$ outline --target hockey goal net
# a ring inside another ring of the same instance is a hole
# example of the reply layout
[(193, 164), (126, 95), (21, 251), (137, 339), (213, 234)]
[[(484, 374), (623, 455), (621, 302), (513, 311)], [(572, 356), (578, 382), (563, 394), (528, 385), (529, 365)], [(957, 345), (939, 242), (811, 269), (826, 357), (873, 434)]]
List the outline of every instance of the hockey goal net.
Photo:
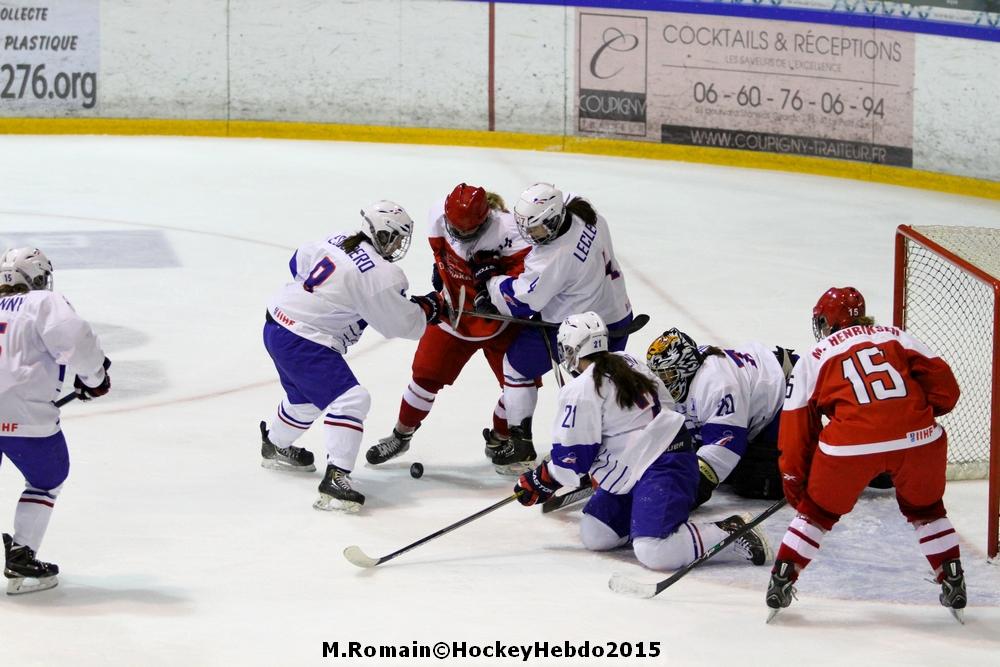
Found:
[(956, 226), (901, 226), (896, 232), (894, 294), (894, 324), (908, 330), (946, 360), (954, 371), (962, 393), (956, 409), (939, 420), (948, 432), (949, 452), (948, 479), (988, 479), (988, 556), (995, 559), (1000, 547), (998, 528), (1000, 521), (1000, 229)]

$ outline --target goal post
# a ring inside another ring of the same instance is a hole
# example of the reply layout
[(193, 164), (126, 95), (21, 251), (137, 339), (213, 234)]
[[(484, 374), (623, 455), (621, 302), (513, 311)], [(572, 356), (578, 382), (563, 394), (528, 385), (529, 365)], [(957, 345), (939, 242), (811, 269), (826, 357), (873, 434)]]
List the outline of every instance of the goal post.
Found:
[(1000, 368), (1000, 229), (956, 226), (899, 226), (896, 230), (893, 323), (915, 335), (948, 362), (955, 374), (962, 393), (956, 408), (939, 420), (948, 432), (948, 479), (988, 479), (987, 553), (990, 558), (996, 558), (1000, 549)]

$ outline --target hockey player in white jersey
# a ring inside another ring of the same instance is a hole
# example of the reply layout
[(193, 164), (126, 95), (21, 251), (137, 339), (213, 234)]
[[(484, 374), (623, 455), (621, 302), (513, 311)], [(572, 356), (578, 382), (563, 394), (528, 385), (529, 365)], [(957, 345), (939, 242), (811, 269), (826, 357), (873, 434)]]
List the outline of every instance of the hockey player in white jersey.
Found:
[[(502, 275), (491, 277), (475, 299), (475, 310), (485, 313), (499, 313), (527, 319), (538, 315), (545, 321), (560, 322), (570, 315), (588, 311), (596, 312), (612, 331), (627, 328), (633, 318), (623, 273), (616, 259), (607, 222), (586, 200), (573, 194), (565, 194), (548, 183), (536, 183), (522, 193), (514, 208), (514, 216), (522, 236), (532, 247), (525, 259), (523, 272), (517, 276)], [(551, 370), (556, 332), (526, 327), (510, 345), (504, 359), (504, 398), (511, 441), (524, 470), (532, 466), (536, 456), (533, 444), (531, 421), (537, 401), (537, 378)], [(611, 339), (611, 351), (625, 350), (628, 335)]]
[(437, 323), (445, 306), (440, 293), (407, 297), (408, 281), (396, 262), (406, 254), (411, 241), (413, 223), (405, 210), (390, 201), (379, 201), (362, 210), (363, 230), (350, 235), (336, 233), (325, 240), (300, 247), (289, 262), (293, 280), (270, 299), (263, 332), (264, 344), (276, 367), (285, 395), (269, 424), (261, 423), (263, 468), (315, 471), (313, 454), (292, 444), (322, 415), (327, 466), (314, 507), (323, 510), (358, 511), (366, 498), (351, 486), (350, 474), (354, 467), (370, 402), (369, 392), (360, 385), (343, 356), (369, 325), (387, 338), (420, 339), (428, 322)]
[(105, 355), (90, 325), (79, 317), (63, 296), (52, 291), (52, 264), (37, 248), (15, 248), (0, 256), (0, 463), (6, 456), (25, 477), (25, 486), (15, 511), (13, 534), (3, 534), (8, 595), (49, 589), (57, 585), (59, 566), (36, 559), (58, 495), (69, 471), (68, 449), (59, 422), (59, 409), (54, 403), (62, 386), (67, 368), (76, 373), (74, 387), (78, 398), (84, 400), (105, 395), (110, 389), (110, 379), (105, 369)]
[[(661, 382), (644, 365), (624, 352), (608, 352), (608, 329), (596, 313), (590, 312), (566, 317), (558, 331), (558, 348), (561, 365), (574, 376), (560, 391), (554, 428), (551, 460), (522, 475), (515, 488), (520, 504), (529, 505), (544, 501), (563, 485), (575, 487), (587, 474), (598, 488), (584, 508), (580, 529), (584, 547), (598, 551), (614, 549), (631, 542), (637, 559), (648, 568), (659, 570), (677, 569), (695, 560), (707, 549), (745, 526), (746, 517), (737, 515), (712, 523), (693, 523), (688, 520), (698, 486), (699, 470), (691, 439), (681, 415), (666, 408), (672, 400)], [(771, 556), (770, 545), (758, 527), (736, 540), (727, 552), (730, 558), (763, 566)]]
[(780, 414), (786, 391), (786, 379), (797, 357), (792, 351), (779, 347), (771, 349), (755, 341), (725, 350), (712, 346), (697, 346), (692, 337), (673, 327), (653, 341), (647, 350), (647, 364), (667, 387), (675, 403), (674, 409), (685, 416), (685, 423), (694, 438), (701, 476), (697, 500), (698, 506), (707, 501), (720, 483), (727, 482), (739, 496), (754, 498), (778, 499), (783, 494), (778, 466), (777, 436)]

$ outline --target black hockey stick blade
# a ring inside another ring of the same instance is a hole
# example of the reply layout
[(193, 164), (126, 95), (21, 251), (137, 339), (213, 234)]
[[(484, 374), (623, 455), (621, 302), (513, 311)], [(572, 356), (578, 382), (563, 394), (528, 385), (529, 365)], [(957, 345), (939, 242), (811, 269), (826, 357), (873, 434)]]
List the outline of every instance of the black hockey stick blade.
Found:
[[(558, 329), (560, 323), (514, 317), (497, 313), (481, 313), (471, 310), (462, 310), (463, 315), (486, 319), (516, 323), (522, 325), (543, 328), (553, 328)], [(640, 314), (635, 316), (627, 327), (609, 332), (609, 338), (619, 338), (633, 334), (639, 331), (648, 323), (650, 318), (647, 314)]]
[(75, 391), (61, 398), (54, 402), (54, 404), (57, 408), (62, 406), (78, 398), (78, 395)]
[(358, 547), (353, 545), (344, 549), (343, 555), (350, 562), (360, 568), (371, 568), (395, 558), (417, 547), (486, 515), (517, 499), (522, 491), (519, 490), (490, 506), (452, 524), (394, 552), (378, 558), (373, 558), (367, 555)]
[(577, 488), (567, 493), (553, 497), (541, 504), (541, 513), (546, 514), (564, 508), (590, 497), (595, 492), (592, 486), (589, 479)]
[(609, 581), (609, 588), (616, 593), (642, 598), (651, 598), (659, 594), (685, 576), (692, 570), (711, 558), (771, 516), (787, 504), (786, 498), (782, 498), (766, 508), (763, 512), (747, 522), (745, 526), (711, 547), (695, 560), (678, 570), (671, 576), (659, 582), (651, 583), (637, 582), (619, 573), (613, 574)]

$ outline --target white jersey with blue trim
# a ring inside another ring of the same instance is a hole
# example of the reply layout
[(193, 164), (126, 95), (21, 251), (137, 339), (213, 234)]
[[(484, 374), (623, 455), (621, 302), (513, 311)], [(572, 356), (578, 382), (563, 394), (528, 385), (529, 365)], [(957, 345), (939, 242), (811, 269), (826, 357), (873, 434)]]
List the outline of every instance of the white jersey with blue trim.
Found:
[(617, 404), (617, 390), (610, 378), (605, 378), (599, 392), (595, 385), (593, 363), (560, 390), (557, 414), (554, 425), (552, 451), (548, 469), (555, 479), (564, 485), (576, 485), (581, 475), (588, 473), (608, 492), (622, 494), (629, 492), (642, 475), (657, 458), (666, 451), (683, 426), (683, 416), (668, 409), (661, 409), (661, 405), (669, 406), (670, 396), (660, 380), (653, 375), (645, 365), (624, 352), (618, 352), (632, 368), (653, 380), (657, 386), (657, 397), (625, 410)]
[(685, 416), (685, 423), (695, 440), (699, 457), (710, 463), (721, 481), (726, 479), (745, 452), (748, 442), (754, 439), (781, 411), (786, 391), (786, 382), (784, 372), (772, 349), (756, 342), (749, 342), (732, 349), (723, 350), (724, 356), (712, 355), (707, 357), (692, 379), (686, 401), (674, 405), (674, 409)]
[(24, 294), (10, 295), (0, 298), (0, 436), (29, 437), (47, 437), (59, 432), (59, 410), (53, 403), (58, 397), (66, 374), (78, 375), (87, 386), (98, 386), (104, 381), (105, 373), (103, 366), (105, 355), (90, 325), (78, 315), (62, 295), (50, 291), (36, 290)]
[[(571, 225), (565, 233), (545, 244), (532, 246), (525, 259), (523, 272), (518, 277), (498, 276), (488, 282), (491, 300), (501, 313), (527, 319), (538, 312), (545, 321), (560, 322), (569, 315), (590, 311), (596, 312), (608, 324), (619, 322), (631, 312), (624, 276), (615, 256), (607, 222), (598, 213), (595, 225), (589, 225), (578, 217), (571, 216)], [(567, 193), (566, 203), (577, 196)]]
[(273, 296), (268, 303), (268, 312), (275, 321), (297, 335), (343, 354), (358, 340), (369, 324), (387, 338), (419, 339), (427, 325), (423, 310), (404, 295), (409, 283), (403, 271), (377, 253), (371, 243), (363, 242), (352, 253), (347, 253), (339, 246), (348, 236), (339, 233), (322, 241), (301, 246), (291, 258), (290, 267), (294, 279)]

